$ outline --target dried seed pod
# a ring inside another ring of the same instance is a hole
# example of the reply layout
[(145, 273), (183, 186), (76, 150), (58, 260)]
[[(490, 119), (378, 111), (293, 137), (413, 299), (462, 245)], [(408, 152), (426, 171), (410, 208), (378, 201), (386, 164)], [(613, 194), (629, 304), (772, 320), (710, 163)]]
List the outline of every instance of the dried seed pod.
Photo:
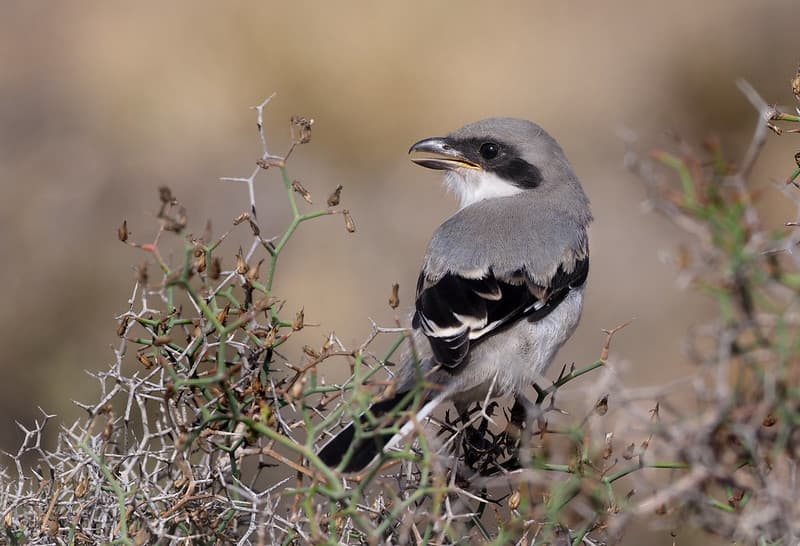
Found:
[(312, 347), (308, 345), (304, 345), (302, 348), (303, 352), (308, 356), (313, 359), (317, 359), (320, 358), (321, 354)]
[(150, 369), (154, 366), (154, 363), (152, 359), (147, 355), (143, 353), (139, 353), (138, 355), (137, 353), (137, 359), (145, 368), (149, 370)]
[(247, 274), (249, 267), (247, 263), (244, 258), (242, 249), (240, 248), (236, 256), (236, 264), (237, 262), (236, 270), (238, 274), (243, 275)]
[(278, 299), (270, 296), (264, 296), (257, 300), (254, 304), (254, 308), (256, 312), (259, 312), (270, 308), (279, 301)]
[(312, 196), (310, 192), (303, 186), (299, 180), (293, 180), (291, 185), (293, 190), (297, 193), (309, 204), (313, 204), (312, 200)]
[(303, 308), (297, 313), (292, 325), (292, 330), (297, 331), (301, 330), (304, 326), (304, 310)]
[(265, 259), (261, 259), (255, 267), (249, 269), (245, 275), (247, 280), (252, 283), (258, 280), (260, 272), (260, 268)]
[(595, 406), (595, 411), (597, 415), (603, 416), (607, 413), (608, 409), (608, 393), (600, 399)]
[(734, 490), (734, 493), (728, 497), (728, 503), (731, 507), (736, 508), (738, 507), (744, 497), (745, 491), (744, 489)]
[(330, 208), (339, 205), (341, 198), (341, 194), (343, 187), (340, 183), (330, 195), (327, 200), (327, 204)]
[(263, 343), (265, 348), (270, 348), (274, 345), (277, 338), (277, 330), (273, 328), (268, 330), (266, 335), (264, 336)]
[(395, 310), (399, 305), (399, 284), (395, 282), (392, 286), (392, 292), (388, 302), (390, 307)]
[(117, 329), (117, 335), (118, 337), (122, 337), (125, 333), (127, 330), (128, 326), (130, 322), (130, 316), (126, 316), (124, 317), (123, 317)]
[(613, 432), (606, 433), (604, 446), (602, 454), (603, 459), (608, 459), (613, 453), (613, 446), (612, 442), (613, 438)]
[(353, 219), (349, 211), (345, 209), (342, 212), (344, 217), (346, 230), (350, 233), (355, 233), (356, 229)]
[(334, 346), (335, 342), (335, 335), (332, 331), (327, 337), (323, 344), (322, 349), (323, 354), (328, 354)]
[(223, 309), (216, 317), (218, 322), (224, 326), (226, 325), (227, 318), (230, 310), (230, 304), (228, 303)]
[(233, 221), (233, 225), (236, 226), (240, 224), (245, 221), (249, 221), (251, 216), (247, 213), (243, 213), (236, 217)]
[(215, 256), (212, 260), (208, 273), (209, 278), (213, 280), (218, 280), (221, 275), (221, 262), (220, 258)]
[(195, 263), (195, 268), (200, 274), (206, 270), (206, 253), (199, 248), (200, 252), (197, 256), (197, 250), (195, 254), (196, 256)]
[(176, 201), (169, 187), (165, 186), (160, 186), (158, 189), (161, 202), (165, 205), (174, 203)]
[(127, 222), (125, 219), (118, 229), (118, 239), (122, 242), (127, 242), (129, 237), (129, 232), (127, 226)]
[(111, 413), (102, 432), (101, 437), (104, 441), (108, 441), (111, 437), (113, 433), (114, 427), (114, 422), (113, 413)]
[(633, 458), (635, 454), (635, 444), (631, 442), (626, 448), (622, 455), (623, 459), (629, 460)]
[(314, 119), (296, 115), (292, 115), (290, 119), (292, 131), (292, 139), (294, 143), (303, 144), (310, 142), (312, 127), (314, 123)]
[(519, 489), (516, 489), (509, 498), (508, 505), (509, 509), (514, 510), (518, 509), (520, 505), (521, 499), (521, 494)]

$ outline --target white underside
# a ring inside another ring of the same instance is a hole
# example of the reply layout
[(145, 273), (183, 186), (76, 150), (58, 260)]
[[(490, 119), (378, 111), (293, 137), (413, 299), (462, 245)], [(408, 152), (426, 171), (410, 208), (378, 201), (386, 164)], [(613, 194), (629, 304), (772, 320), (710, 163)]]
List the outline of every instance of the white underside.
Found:
[[(559, 350), (574, 332), (580, 319), (583, 299), (583, 288), (572, 291), (557, 308), (540, 321), (533, 322), (523, 319), (507, 329), (490, 337), (470, 350), (467, 358), (454, 373), (442, 370), (431, 373), (428, 377), (432, 382), (439, 384), (444, 388), (435, 398), (426, 403), (416, 415), (415, 420), (407, 422), (385, 447), (384, 451), (394, 448), (403, 440), (444, 401), (450, 399), (461, 409), (474, 402), (500, 396), (522, 394), (536, 382), (542, 382), (544, 374)], [(418, 355), (424, 366), (429, 360), (430, 351), (429, 344), (420, 330), (416, 330), (414, 334)], [(397, 378), (401, 385), (416, 381), (416, 373), (411, 363), (406, 363)], [(401, 390), (409, 388), (401, 386)]]
[(485, 399), (493, 380), (495, 384), (492, 396), (500, 396), (522, 393), (532, 386), (533, 382), (541, 382), (544, 374), (559, 350), (576, 329), (580, 317), (583, 295), (581, 290), (575, 290), (550, 314), (538, 322), (532, 322), (522, 319), (510, 328), (491, 337), (474, 348), (470, 353), (457, 380), (458, 385), (452, 397), (457, 402), (468, 403)]
[[(561, 347), (573, 333), (579, 321), (583, 302), (583, 288), (574, 290), (546, 317), (536, 322), (531, 322), (524, 318), (503, 330), (478, 343), (471, 348), (465, 361), (455, 370), (434, 371), (430, 376), (430, 380), (443, 386), (448, 398), (465, 403), (485, 399), (493, 380), (495, 384), (493, 397), (524, 392), (535, 382), (543, 380), (542, 376)], [(430, 346), (423, 333), (418, 330), (414, 332), (416, 349), (423, 364), (429, 366)], [(407, 390), (416, 379), (413, 364), (408, 363), (398, 373), (399, 390)]]

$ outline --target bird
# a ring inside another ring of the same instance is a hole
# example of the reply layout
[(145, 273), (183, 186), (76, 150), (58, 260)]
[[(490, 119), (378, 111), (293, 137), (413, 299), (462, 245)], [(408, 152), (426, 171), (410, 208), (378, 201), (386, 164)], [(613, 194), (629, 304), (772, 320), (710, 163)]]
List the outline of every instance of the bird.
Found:
[[(410, 147), (411, 160), (419, 166), (444, 172), (444, 185), (456, 195), (460, 207), (435, 230), (426, 251), (417, 284), (411, 336), (413, 350), (404, 358), (394, 379), (394, 394), (371, 405), (368, 412), (340, 431), (317, 452), (322, 462), (346, 473), (359, 472), (411, 431), (412, 421), (394, 432), (375, 429), (382, 416), (396, 418), (412, 406), (414, 389), (422, 377), (429, 386), (416, 413), (418, 423), (448, 399), (462, 416), (473, 402), (512, 394), (527, 409), (533, 404), (523, 394), (545, 372), (558, 351), (574, 332), (580, 319), (589, 267), (588, 226), (593, 220), (588, 197), (559, 143), (542, 128), (531, 121), (513, 118), (490, 118), (468, 124), (446, 136), (422, 139)], [(356, 435), (357, 426), (373, 433)]]

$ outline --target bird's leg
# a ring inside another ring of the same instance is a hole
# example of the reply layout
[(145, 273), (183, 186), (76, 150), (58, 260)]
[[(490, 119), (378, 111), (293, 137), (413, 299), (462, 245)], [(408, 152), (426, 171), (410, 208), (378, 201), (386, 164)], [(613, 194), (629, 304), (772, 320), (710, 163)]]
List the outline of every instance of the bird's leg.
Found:
[(469, 405), (464, 403), (460, 401), (453, 401), (454, 405), (458, 414), (458, 417), (461, 423), (463, 429), (470, 425), (470, 418)]
[[(471, 467), (484, 456), (488, 448), (491, 447), (491, 442), (487, 441), (486, 436), (488, 424), (485, 419), (481, 419), (480, 424), (476, 427), (472, 425), (475, 419), (469, 409), (469, 404), (455, 403), (462, 425), (459, 432), (464, 434), (462, 442), (466, 464)], [(481, 414), (485, 413), (481, 410)]]
[(544, 400), (547, 397), (548, 393), (546, 390), (541, 388), (538, 384), (534, 383), (533, 386), (537, 394), (535, 404), (541, 404)]
[(541, 417), (542, 412), (539, 398), (534, 402), (524, 395), (520, 394), (515, 397), (515, 402), (511, 410), (508, 423), (504, 433), (505, 448), (508, 453), (518, 457), (520, 448), (529, 447), (534, 428), (534, 422)]
[(509, 418), (509, 426), (513, 426), (520, 430), (525, 427), (527, 412), (528, 414), (526, 402), (527, 398), (520, 396), (515, 396), (515, 402), (511, 410)]

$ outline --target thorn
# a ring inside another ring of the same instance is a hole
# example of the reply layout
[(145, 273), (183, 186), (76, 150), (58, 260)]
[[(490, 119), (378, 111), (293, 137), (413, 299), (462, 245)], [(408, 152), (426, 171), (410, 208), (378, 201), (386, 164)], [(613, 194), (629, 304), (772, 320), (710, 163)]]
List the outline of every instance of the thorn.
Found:
[(120, 241), (124, 243), (128, 240), (129, 236), (129, 232), (127, 226), (127, 222), (125, 219), (122, 224), (118, 229), (118, 237)]
[(293, 180), (291, 186), (294, 192), (298, 193), (303, 199), (305, 201), (309, 204), (313, 204), (312, 200), (312, 196), (310, 192), (303, 186), (299, 180)]
[(249, 267), (245, 260), (243, 256), (243, 251), (241, 247), (236, 255), (236, 259), (237, 263), (236, 270), (238, 274), (243, 275), (247, 274)]
[(606, 334), (607, 338), (602, 349), (601, 354), (600, 360), (604, 363), (606, 363), (608, 359), (611, 343), (613, 338), (615, 334), (632, 323), (634, 319), (631, 319), (615, 327), (610, 330), (603, 329), (602, 332)]

